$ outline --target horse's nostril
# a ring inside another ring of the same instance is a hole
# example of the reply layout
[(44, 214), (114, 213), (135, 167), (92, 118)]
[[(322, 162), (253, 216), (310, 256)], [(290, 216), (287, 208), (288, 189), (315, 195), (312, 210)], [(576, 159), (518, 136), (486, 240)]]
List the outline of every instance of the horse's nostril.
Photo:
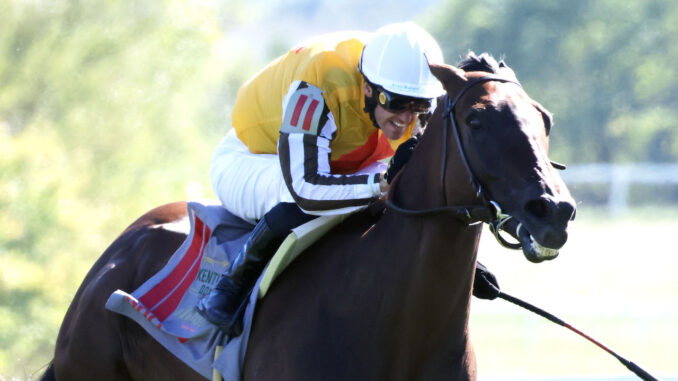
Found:
[(544, 218), (548, 216), (549, 212), (549, 208), (546, 201), (541, 199), (535, 199), (537, 200), (532, 200), (528, 202), (525, 206), (525, 210), (529, 213), (538, 218)]

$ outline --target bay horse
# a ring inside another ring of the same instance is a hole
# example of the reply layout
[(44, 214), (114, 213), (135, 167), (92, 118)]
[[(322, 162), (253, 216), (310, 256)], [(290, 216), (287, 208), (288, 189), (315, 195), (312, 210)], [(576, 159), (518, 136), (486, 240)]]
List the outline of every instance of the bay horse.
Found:
[[(469, 55), (458, 68), (446, 65), (431, 65), (431, 70), (443, 84), (447, 95), (438, 99), (439, 104), (409, 162), (391, 184), (386, 209), (376, 214), (367, 210), (356, 213), (310, 247), (283, 272), (258, 306), (243, 369), (244, 380), (476, 380), (476, 363), (468, 332), (470, 300), (482, 222), (503, 223), (511, 215), (510, 232), (520, 243), (527, 258), (536, 262), (555, 257), (567, 238), (567, 227), (575, 211), (574, 200), (547, 156), (551, 116), (543, 107), (529, 97), (510, 68), (488, 55)], [(186, 236), (164, 227), (186, 215), (186, 204), (182, 202), (162, 206), (145, 214), (125, 230), (102, 255), (85, 278), (67, 312), (57, 339), (54, 358), (43, 380), (198, 380), (203, 378), (164, 349), (131, 319), (105, 310), (104, 305), (110, 294), (118, 288), (130, 293), (161, 268)]]

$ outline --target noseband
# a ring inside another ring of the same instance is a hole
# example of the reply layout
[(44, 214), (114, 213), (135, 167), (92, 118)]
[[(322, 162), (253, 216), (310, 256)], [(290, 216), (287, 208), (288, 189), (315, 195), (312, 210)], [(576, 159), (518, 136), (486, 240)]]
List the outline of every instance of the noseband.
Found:
[[(396, 205), (392, 199), (394, 192), (390, 192), (386, 201), (388, 208), (406, 216), (424, 216), (444, 213), (451, 214), (460, 221), (469, 225), (484, 222), (489, 224), (492, 231), (497, 239), (503, 246), (514, 249), (518, 249), (522, 246), (518, 243), (508, 243), (499, 233), (500, 228), (512, 217), (503, 213), (497, 202), (490, 199), (475, 175), (468, 161), (461, 139), (461, 135), (455, 119), (455, 107), (463, 95), (473, 86), (490, 81), (496, 81), (506, 83), (512, 83), (522, 86), (517, 81), (493, 75), (470, 79), (451, 102), (447, 94), (444, 99), (445, 108), (443, 112), (444, 124), (443, 128), (441, 168), (440, 177), (443, 201), (445, 206), (420, 210), (408, 209)], [(445, 176), (447, 160), (447, 138), (449, 125), (452, 126), (453, 131), (462, 162), (469, 177), (470, 182), (476, 192), (476, 196), (482, 201), (482, 205), (448, 205), (445, 190)]]

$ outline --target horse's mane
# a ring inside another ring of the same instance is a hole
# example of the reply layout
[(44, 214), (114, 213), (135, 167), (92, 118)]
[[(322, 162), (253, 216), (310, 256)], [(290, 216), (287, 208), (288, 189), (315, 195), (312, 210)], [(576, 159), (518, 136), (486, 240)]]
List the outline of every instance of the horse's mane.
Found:
[(467, 56), (459, 62), (458, 67), (459, 68), (465, 71), (482, 71), (497, 74), (504, 68), (509, 68), (502, 59), (498, 62), (488, 53), (483, 53), (478, 56), (472, 51), (470, 51)]

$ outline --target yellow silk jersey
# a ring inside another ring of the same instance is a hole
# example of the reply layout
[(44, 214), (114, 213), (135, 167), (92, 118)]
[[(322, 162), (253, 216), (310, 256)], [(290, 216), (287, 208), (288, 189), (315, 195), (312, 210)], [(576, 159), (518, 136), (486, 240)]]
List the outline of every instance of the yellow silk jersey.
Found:
[[(374, 162), (391, 156), (398, 145), (411, 137), (414, 121), (408, 128), (402, 138), (392, 142), (379, 130), (375, 128), (364, 108), (363, 78), (358, 70), (358, 66), (365, 39), (370, 36), (359, 32), (343, 32), (319, 37), (313, 41), (294, 48), (268, 65), (242, 86), (238, 92), (232, 115), (233, 126), (238, 136), (247, 146), (251, 152), (275, 154), (283, 120), (283, 100), (290, 90), (291, 84), (299, 80), (320, 89), (325, 106), (332, 115), (336, 130), (329, 143), (331, 173), (346, 174), (355, 172)], [(323, 126), (312, 126), (316, 131)]]

